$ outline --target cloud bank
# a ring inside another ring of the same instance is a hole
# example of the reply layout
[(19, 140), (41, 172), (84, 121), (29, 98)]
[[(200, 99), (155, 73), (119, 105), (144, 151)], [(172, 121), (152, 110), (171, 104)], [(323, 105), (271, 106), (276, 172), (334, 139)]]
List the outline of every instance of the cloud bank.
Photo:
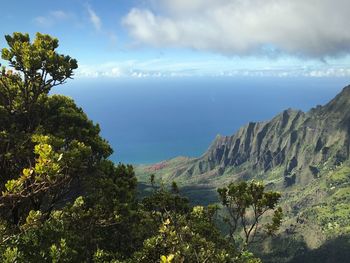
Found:
[(317, 65), (310, 63), (306, 63), (298, 65), (293, 63), (267, 66), (262, 64), (252, 68), (249, 64), (243, 65), (239, 61), (228, 63), (221, 60), (209, 60), (205, 62), (201, 61), (185, 61), (181, 62), (158, 59), (148, 61), (132, 60), (122, 61), (93, 65), (80, 65), (76, 73), (76, 77), (81, 78), (147, 78), (170, 77), (233, 77), (237, 76), (256, 77), (343, 77), (350, 77), (350, 69), (342, 64), (325, 65), (321, 63)]
[(262, 55), (274, 56), (281, 54), (322, 59), (329, 57), (335, 57), (350, 53), (350, 17), (349, 13), (350, 7), (350, 0), (215, 0), (151, 0), (151, 8), (133, 8), (123, 19), (122, 23), (127, 28), (129, 33), (137, 42), (156, 47), (190, 48), (196, 50), (213, 52), (231, 56)]

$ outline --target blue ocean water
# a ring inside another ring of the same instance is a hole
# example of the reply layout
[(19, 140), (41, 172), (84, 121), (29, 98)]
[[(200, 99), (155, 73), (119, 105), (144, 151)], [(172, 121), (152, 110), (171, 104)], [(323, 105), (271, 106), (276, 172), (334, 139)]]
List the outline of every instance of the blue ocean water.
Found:
[(56, 88), (54, 92), (72, 97), (84, 110), (93, 121), (99, 123), (102, 131), (102, 136), (108, 140), (115, 151), (111, 158), (114, 162), (122, 162), (136, 164), (157, 162), (179, 156), (199, 156), (206, 150), (217, 134), (226, 135), (231, 135), (241, 126), (251, 121), (257, 121), (268, 120), (283, 110), (289, 108), (300, 109), (306, 111), (317, 105), (326, 103), (350, 82), (347, 78), (268, 78), (264, 77), (252, 78), (203, 78), (120, 79), (72, 80), (62, 87)]

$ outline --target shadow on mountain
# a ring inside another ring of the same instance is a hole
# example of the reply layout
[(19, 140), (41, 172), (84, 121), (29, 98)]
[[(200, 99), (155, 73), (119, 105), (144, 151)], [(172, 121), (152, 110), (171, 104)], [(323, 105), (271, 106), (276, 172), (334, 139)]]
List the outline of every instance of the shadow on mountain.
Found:
[(341, 263), (350, 262), (350, 235), (345, 235), (330, 240), (317, 249), (308, 249), (304, 240), (299, 236), (278, 236), (269, 241), (268, 242), (269, 252), (263, 252), (264, 248), (264, 244), (257, 244), (251, 248), (255, 255), (261, 258), (263, 263)]
[[(190, 201), (192, 205), (201, 205), (205, 206), (211, 204), (216, 203), (219, 201), (217, 192), (216, 188), (207, 186), (197, 185), (192, 185), (190, 186), (181, 187), (180, 190), (180, 194), (183, 196), (187, 197)], [(160, 187), (158, 186), (152, 187), (151, 185), (147, 183), (139, 182), (137, 187), (138, 191), (138, 195), (140, 199), (141, 199), (151, 194), (154, 189), (158, 189)]]
[(192, 205), (203, 205), (205, 206), (211, 204), (217, 203), (219, 200), (217, 192), (217, 189), (213, 187), (208, 187), (201, 185), (192, 185), (190, 186), (186, 186), (181, 188), (181, 192), (184, 196), (188, 197)]
[(345, 236), (341, 236), (335, 239), (331, 240), (327, 242), (319, 248), (314, 250), (306, 250), (305, 253), (299, 255), (293, 258), (289, 263), (331, 263), (346, 262), (350, 262), (350, 235)]

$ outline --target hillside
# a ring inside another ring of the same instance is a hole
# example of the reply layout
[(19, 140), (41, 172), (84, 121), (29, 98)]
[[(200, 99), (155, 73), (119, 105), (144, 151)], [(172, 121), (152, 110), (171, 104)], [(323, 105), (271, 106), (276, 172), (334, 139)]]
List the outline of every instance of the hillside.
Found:
[[(146, 182), (149, 174), (155, 174), (157, 179), (167, 183), (174, 180), (183, 187), (184, 192), (199, 203), (205, 203), (216, 202), (215, 189), (227, 182), (253, 179), (262, 180), (269, 188), (283, 192), (283, 198), (282, 205), (286, 214), (284, 223), (278, 238), (278, 247), (274, 242), (266, 241), (264, 245), (264, 251), (274, 255), (275, 262), (287, 261), (298, 251), (299, 256), (310, 249), (320, 249), (335, 239), (350, 233), (350, 132), (350, 86), (347, 86), (330, 102), (323, 106), (318, 106), (305, 113), (297, 110), (288, 109), (269, 121), (247, 124), (231, 136), (217, 136), (206, 152), (200, 158), (177, 158), (154, 165), (137, 167), (137, 173), (140, 180)], [(289, 251), (286, 255), (281, 256), (280, 251)]]

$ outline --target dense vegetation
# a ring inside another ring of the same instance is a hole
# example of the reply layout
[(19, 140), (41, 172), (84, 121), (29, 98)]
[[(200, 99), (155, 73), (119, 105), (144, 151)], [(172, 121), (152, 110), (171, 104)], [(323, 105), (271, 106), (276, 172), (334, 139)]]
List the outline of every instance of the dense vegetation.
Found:
[[(263, 185), (257, 182), (231, 184), (218, 190), (222, 206), (227, 212), (223, 222), (228, 223), (229, 236), (222, 235), (217, 226), (219, 206), (191, 206), (188, 199), (181, 196), (175, 182), (170, 189), (154, 184), (154, 177), (150, 177), (153, 189), (150, 195), (140, 198), (137, 192), (137, 182), (132, 166), (122, 164), (116, 165), (107, 159), (113, 151), (106, 141), (99, 136), (100, 130), (71, 99), (60, 95), (49, 95), (50, 90), (72, 78), (74, 71), (78, 66), (75, 59), (57, 53), (58, 40), (48, 35), (38, 34), (32, 42), (27, 34), (15, 33), (6, 37), (9, 48), (2, 49), (2, 58), (9, 68), (3, 67), (0, 74), (0, 250), (0, 262), (227, 262), (261, 262), (247, 250), (253, 241), (275, 233), (281, 223), (282, 215), (281, 209), (276, 207), (280, 193), (266, 191)], [(270, 211), (270, 219), (264, 216)]]

